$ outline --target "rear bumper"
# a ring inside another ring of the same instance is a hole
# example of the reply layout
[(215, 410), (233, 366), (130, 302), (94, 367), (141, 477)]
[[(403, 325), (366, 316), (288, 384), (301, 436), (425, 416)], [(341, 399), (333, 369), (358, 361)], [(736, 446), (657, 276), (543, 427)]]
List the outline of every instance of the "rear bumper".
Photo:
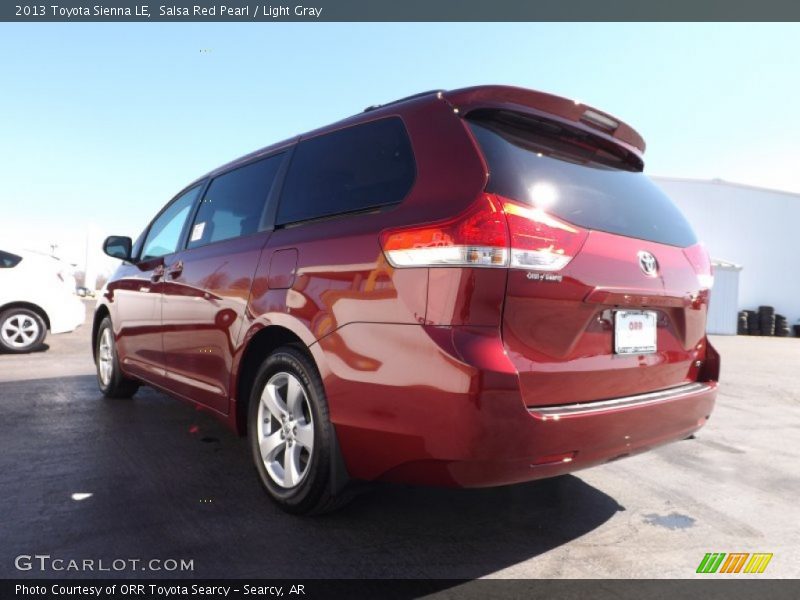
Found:
[(467, 460), (447, 461), (423, 461), (402, 465), (384, 475), (384, 479), (424, 484), (478, 487), (509, 484), (556, 476), (640, 453), (661, 445), (686, 438), (705, 424), (713, 408), (717, 390), (717, 383), (704, 383), (682, 393), (671, 394), (662, 400), (626, 404), (622, 406), (588, 406), (601, 403), (587, 403), (580, 411), (550, 412), (531, 411), (517, 422), (494, 423), (504, 433), (493, 440), (494, 450), (490, 456), (476, 456)]
[(47, 310), (50, 323), (50, 333), (57, 334), (71, 332), (83, 324), (86, 316), (86, 310), (82, 301), (75, 296), (69, 295), (60, 300), (57, 304), (55, 303)]
[[(711, 414), (717, 393), (717, 381), (690, 383), (663, 391), (594, 402), (529, 408), (523, 403), (516, 371), (510, 367), (495, 328), (425, 328), (425, 336), (414, 333), (418, 326), (354, 324), (353, 331), (321, 344), (331, 360), (332, 370), (324, 378), (331, 414), (350, 476), (361, 479), (378, 479), (415, 484), (472, 487), (503, 485), (555, 476), (638, 453), (660, 445), (685, 438), (703, 426)], [(350, 336), (372, 335), (392, 350), (385, 361), (378, 361), (367, 371), (362, 371), (354, 360), (341, 360)], [(397, 349), (414, 347), (413, 357), (404, 357)], [(407, 385), (386, 385), (390, 379), (410, 381)], [(428, 338), (432, 346), (410, 343)], [(410, 374), (408, 364), (416, 365)]]

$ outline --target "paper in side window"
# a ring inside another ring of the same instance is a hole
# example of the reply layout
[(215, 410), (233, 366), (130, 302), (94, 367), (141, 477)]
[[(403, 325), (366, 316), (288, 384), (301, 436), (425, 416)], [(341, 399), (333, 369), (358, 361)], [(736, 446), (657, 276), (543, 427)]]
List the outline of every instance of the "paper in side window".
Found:
[(191, 236), (190, 241), (194, 242), (202, 239), (203, 234), (205, 226), (205, 222), (201, 222), (194, 225)]

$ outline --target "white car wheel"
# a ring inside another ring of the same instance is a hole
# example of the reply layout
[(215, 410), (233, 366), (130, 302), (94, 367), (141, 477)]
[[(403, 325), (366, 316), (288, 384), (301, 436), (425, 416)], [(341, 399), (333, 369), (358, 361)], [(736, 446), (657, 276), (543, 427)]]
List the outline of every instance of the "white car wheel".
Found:
[(7, 351), (16, 353), (29, 352), (41, 346), (46, 334), (46, 326), (41, 316), (29, 309), (18, 308), (5, 311), (0, 316), (0, 346)]

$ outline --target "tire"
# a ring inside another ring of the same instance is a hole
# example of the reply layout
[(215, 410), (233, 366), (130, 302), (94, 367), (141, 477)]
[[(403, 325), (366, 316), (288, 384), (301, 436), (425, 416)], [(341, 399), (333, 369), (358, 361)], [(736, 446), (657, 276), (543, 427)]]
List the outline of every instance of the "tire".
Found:
[(139, 383), (124, 376), (120, 368), (112, 324), (110, 317), (105, 317), (98, 328), (95, 344), (95, 358), (98, 387), (106, 398), (131, 398), (139, 388)]
[(29, 309), (21, 308), (11, 308), (0, 313), (0, 348), (9, 353), (24, 353), (33, 351), (41, 347), (47, 334), (47, 328), (43, 318), (37, 313)]
[(319, 514), (339, 508), (350, 497), (343, 493), (333, 494), (333, 466), (339, 459), (334, 430), (329, 418), (328, 406), (322, 382), (314, 364), (299, 348), (285, 345), (270, 354), (258, 370), (251, 390), (248, 411), (248, 437), (254, 465), (263, 486), (270, 498), (283, 510), (292, 514)]
[(761, 314), (759, 319), (760, 323), (760, 331), (763, 336), (773, 336), (775, 332), (775, 319), (774, 315)]

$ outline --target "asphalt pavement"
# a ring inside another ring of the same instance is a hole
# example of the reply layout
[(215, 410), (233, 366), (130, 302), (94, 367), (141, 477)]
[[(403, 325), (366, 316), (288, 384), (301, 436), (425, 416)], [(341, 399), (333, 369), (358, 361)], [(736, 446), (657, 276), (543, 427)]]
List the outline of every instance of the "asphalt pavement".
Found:
[[(766, 576), (800, 577), (800, 339), (712, 337), (723, 358), (723, 382), (715, 414), (696, 438), (558, 479), (488, 490), (447, 490), (378, 484), (336, 514), (310, 518), (287, 516), (272, 505), (260, 487), (244, 442), (203, 412), (144, 387), (131, 401), (105, 400), (97, 390), (89, 344), (88, 323), (74, 333), (48, 337), (46, 350), (27, 355), (0, 355), (0, 405), (2, 409), (0, 468), (0, 577), (127, 577), (404, 578), (696, 577), (695, 570), (706, 552), (773, 552)], [(27, 571), (16, 557), (39, 554), (67, 562), (92, 560), (95, 568), (123, 559), (126, 567), (118, 572), (39, 570), (37, 562)], [(191, 561), (192, 571), (167, 571), (170, 561)]]

